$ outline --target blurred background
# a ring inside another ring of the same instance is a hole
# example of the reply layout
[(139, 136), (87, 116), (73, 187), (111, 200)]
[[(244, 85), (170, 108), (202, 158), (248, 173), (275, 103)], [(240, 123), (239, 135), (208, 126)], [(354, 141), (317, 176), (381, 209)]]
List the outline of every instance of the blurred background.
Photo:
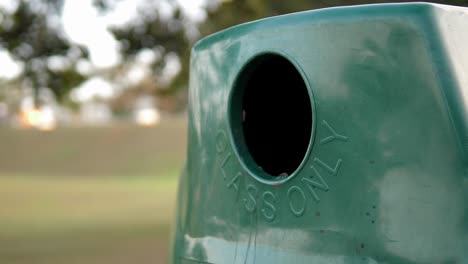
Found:
[[(0, 263), (164, 263), (166, 259), (170, 224), (173, 218), (177, 178), (185, 160), (188, 65), (191, 46), (203, 36), (243, 22), (285, 13), (334, 6), (370, 3), (377, 1), (309, 0), (251, 0), (158, 0), (0, 0)], [(452, 0), (439, 3), (467, 6), (468, 0)]]

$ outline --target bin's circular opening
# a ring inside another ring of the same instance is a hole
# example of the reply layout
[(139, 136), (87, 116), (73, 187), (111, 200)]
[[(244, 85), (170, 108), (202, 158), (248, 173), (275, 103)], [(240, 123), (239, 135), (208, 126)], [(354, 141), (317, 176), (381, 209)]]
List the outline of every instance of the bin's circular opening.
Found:
[(313, 116), (310, 96), (306, 85), (301, 75), (294, 65), (287, 59), (280, 55), (269, 53), (254, 58), (243, 67), (234, 85), (230, 101), (230, 123), (234, 144), (240, 157), (243, 162), (253, 174), (267, 180), (281, 180), (295, 172), (304, 160), (311, 141)]

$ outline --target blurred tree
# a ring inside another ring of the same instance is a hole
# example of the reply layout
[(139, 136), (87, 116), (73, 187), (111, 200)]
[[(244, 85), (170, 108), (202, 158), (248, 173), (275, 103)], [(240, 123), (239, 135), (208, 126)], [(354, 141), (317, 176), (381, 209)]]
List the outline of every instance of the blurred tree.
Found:
[[(158, 57), (149, 64), (150, 74), (138, 83), (131, 85), (132, 90), (121, 94), (113, 103), (114, 109), (127, 105), (123, 109), (128, 109), (129, 105), (138, 95), (145, 94), (151, 94), (158, 97), (158, 106), (169, 111), (176, 111), (184, 108), (186, 102), (180, 98), (185, 98), (187, 83), (189, 53), (190, 55), (190, 48), (194, 41), (189, 38), (186, 25), (187, 21), (178, 5), (173, 1), (165, 2), (170, 5), (171, 12), (163, 14), (161, 13), (157, 4), (147, 3), (139, 9), (139, 16), (130, 23), (122, 27), (115, 27), (110, 29), (116, 39), (120, 42), (123, 59), (123, 67), (129, 68), (137, 63), (140, 53), (145, 50), (153, 52)], [(102, 1), (95, 2), (104, 13), (112, 6), (112, 0)], [(181, 67), (173, 72), (167, 72), (168, 64), (172, 60), (177, 60)]]
[[(43, 0), (33, 1), (19, 0), (15, 9), (11, 12), (1, 9), (0, 12), (4, 20), (0, 25), (0, 46), (9, 51), (13, 58), (23, 62), (24, 68), (22, 73), (19, 78), (23, 80), (25, 84), (32, 87), (36, 92), (37, 96), (37, 90), (45, 87), (50, 88), (54, 93), (58, 101), (62, 101), (71, 88), (75, 87), (86, 78), (74, 70), (74, 64), (79, 57), (87, 57), (87, 52), (82, 48), (70, 45), (61, 30), (59, 20), (63, 0)], [(59, 63), (59, 67), (55, 67), (51, 65), (52, 60)]]
[[(140, 51), (146, 49), (156, 51), (160, 58), (151, 63), (152, 73), (159, 78), (155, 79), (156, 83), (162, 76), (164, 67), (166, 66), (168, 56), (177, 56), (178, 59), (184, 59), (188, 56), (188, 52), (191, 43), (187, 36), (186, 30), (184, 26), (184, 18), (181, 11), (177, 5), (173, 5), (174, 10), (168, 18), (162, 16), (156, 7), (146, 7), (146, 10), (141, 10), (139, 18), (135, 20), (129, 25), (119, 28), (111, 28), (112, 32), (121, 45), (124, 59), (129, 62), (133, 62)], [(154, 87), (154, 92), (158, 94), (170, 94), (179, 87), (173, 84), (167, 84), (157, 83), (153, 85)], [(167, 85), (170, 89), (165, 89)]]

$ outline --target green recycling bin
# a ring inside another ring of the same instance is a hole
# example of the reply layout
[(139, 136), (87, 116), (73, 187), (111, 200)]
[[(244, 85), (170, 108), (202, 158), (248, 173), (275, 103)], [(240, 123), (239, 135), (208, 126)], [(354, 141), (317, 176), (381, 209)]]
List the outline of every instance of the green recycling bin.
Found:
[(210, 36), (197, 43), (192, 50), (189, 95), (189, 121), (187, 161), (180, 179), (176, 216), (172, 237), (170, 263), (348, 263), (468, 263), (468, 9), (441, 5), (417, 3), (374, 5), (317, 10), (270, 18), (234, 27)]

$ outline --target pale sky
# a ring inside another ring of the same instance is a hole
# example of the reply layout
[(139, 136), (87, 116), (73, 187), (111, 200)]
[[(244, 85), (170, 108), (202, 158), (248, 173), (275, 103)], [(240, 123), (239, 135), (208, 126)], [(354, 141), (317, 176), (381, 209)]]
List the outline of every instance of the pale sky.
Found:
[(0, 50), (0, 65), (2, 65), (2, 69), (0, 72), (0, 78), (13, 78), (18, 76), (22, 71), (23, 67), (22, 63), (18, 62), (15, 62), (11, 56), (10, 57), (10, 53), (4, 50)]

